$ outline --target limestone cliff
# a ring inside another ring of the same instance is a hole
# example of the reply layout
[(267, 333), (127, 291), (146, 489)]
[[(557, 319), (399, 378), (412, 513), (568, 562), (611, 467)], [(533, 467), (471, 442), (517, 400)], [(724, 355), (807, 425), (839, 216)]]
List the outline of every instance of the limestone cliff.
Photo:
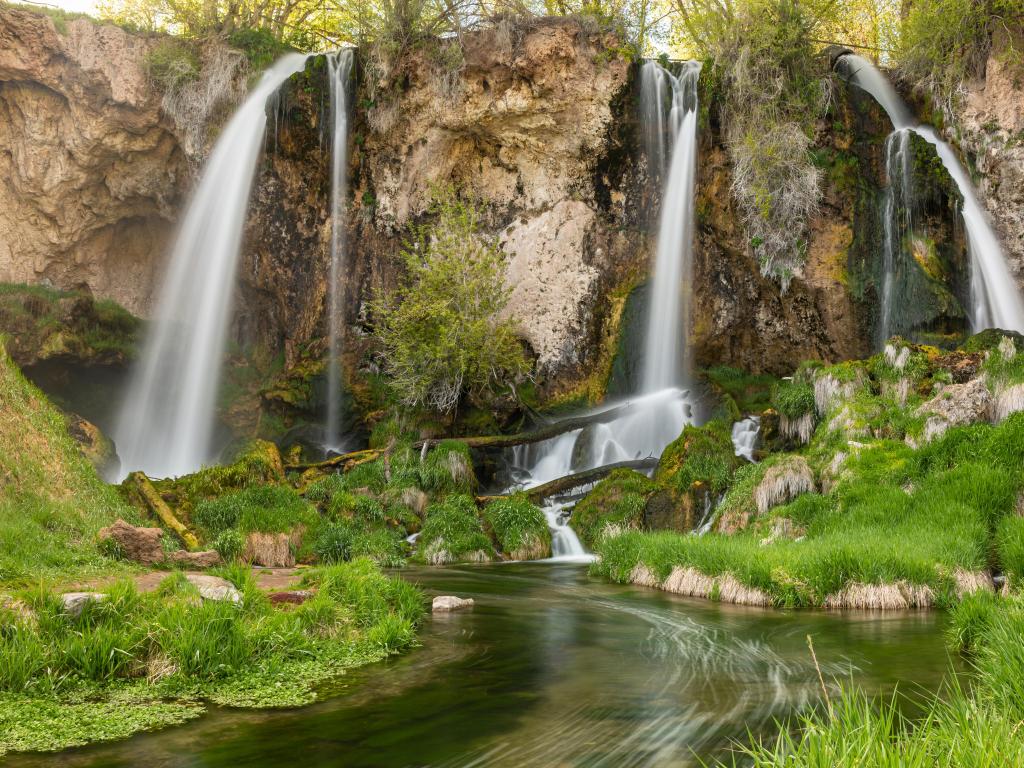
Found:
[(87, 286), (95, 295), (114, 299), (136, 314), (145, 314), (180, 203), (187, 170), (177, 139), (160, 111), (160, 98), (144, 75), (144, 59), (152, 41), (111, 26), (102, 26), (83, 19), (69, 22), (61, 33), (46, 16), (14, 9), (0, 9), (0, 281), (50, 284), (61, 289)]
[[(999, 234), (1007, 260), (1020, 285), (1024, 287), (1024, 77), (1020, 66), (1013, 58), (1007, 56), (1007, 33), (1002, 29), (995, 37), (982, 77), (968, 84), (965, 96), (951, 118), (947, 135), (957, 140), (973, 161), (979, 195)], [(1018, 52), (1024, 43), (1024, 32), (1018, 30), (1016, 44)]]

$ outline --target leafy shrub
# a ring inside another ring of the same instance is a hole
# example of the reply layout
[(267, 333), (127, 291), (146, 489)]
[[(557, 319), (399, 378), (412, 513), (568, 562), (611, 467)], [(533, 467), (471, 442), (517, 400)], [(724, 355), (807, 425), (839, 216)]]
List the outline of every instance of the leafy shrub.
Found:
[(432, 206), (433, 222), (417, 230), (416, 237), (403, 252), (408, 278), (394, 294), (379, 298), (373, 305), (382, 357), (398, 399), (408, 407), (424, 406), (446, 414), (455, 409), (465, 392), (478, 401), (513, 383), (530, 369), (511, 320), (499, 318), (508, 302), (504, 256), (493, 239), (486, 238), (477, 230), (480, 214), (475, 206), (458, 199), (451, 188), (436, 190)]
[(163, 90), (173, 90), (183, 84), (198, 79), (201, 69), (201, 64), (197, 51), (187, 42), (177, 39), (168, 38), (157, 43), (146, 56), (145, 65), (147, 75)]

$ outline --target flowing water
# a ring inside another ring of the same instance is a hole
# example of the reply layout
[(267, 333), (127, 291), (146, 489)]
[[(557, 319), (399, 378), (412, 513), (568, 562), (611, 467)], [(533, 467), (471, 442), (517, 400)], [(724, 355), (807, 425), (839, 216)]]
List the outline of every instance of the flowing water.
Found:
[(194, 471), (210, 460), (215, 404), (234, 291), (236, 268), (251, 189), (263, 143), (267, 101), (290, 76), (304, 68), (307, 56), (289, 53), (268, 70), (223, 130), (206, 164), (173, 248), (150, 328), (114, 433), (123, 474), (139, 469), (154, 477), (176, 476)]
[(943, 613), (879, 614), (765, 610), (689, 600), (648, 589), (611, 585), (588, 577), (583, 566), (537, 563), (404, 571), (403, 575), (433, 593), (472, 597), (477, 604), (471, 611), (426, 618), (421, 646), (393, 660), (350, 673), (322, 702), (299, 710), (254, 712), (215, 708), (198, 721), (121, 742), (75, 750), (55, 756), (7, 756), (11, 767), (126, 768), (131, 765), (158, 768), (280, 768), (332, 766), (390, 768), (409, 766), (650, 766), (697, 766), (700, 760), (721, 757), (736, 739), (775, 732), (774, 720), (820, 702), (821, 688), (805, 639), (810, 634), (831, 694), (837, 680), (852, 680), (871, 693), (889, 694), (897, 684), (910, 695), (937, 688), (951, 664), (942, 644)]
[[(837, 65), (851, 83), (870, 93), (887, 113), (896, 131), (913, 132), (935, 147), (938, 156), (961, 193), (963, 200), (962, 216), (967, 234), (970, 263), (970, 316), (973, 333), (991, 327), (1024, 332), (1024, 301), (1008, 268), (998, 240), (977, 198), (972, 182), (952, 147), (940, 138), (931, 127), (919, 124), (891, 84), (868, 60), (854, 54), (841, 56)], [(886, 283), (892, 284), (893, 265), (887, 264)], [(883, 284), (883, 310), (890, 313), (895, 297), (888, 297), (890, 309), (886, 309)], [(893, 224), (887, 224), (887, 236), (892, 230)], [(897, 219), (905, 214), (891, 211)], [(894, 178), (890, 175), (890, 188)]]
[(331, 236), (331, 255), (329, 276), (327, 398), (327, 408), (324, 434), (326, 449), (340, 452), (344, 447), (340, 431), (341, 409), (341, 364), (340, 360), (342, 287), (340, 283), (345, 265), (345, 220), (346, 212), (349, 111), (351, 76), (354, 54), (353, 49), (343, 49), (327, 55), (329, 85), (332, 116)]
[(906, 253), (904, 244), (913, 231), (912, 213), (913, 209), (913, 166), (910, 129), (902, 128), (893, 131), (887, 138), (884, 147), (886, 163), (887, 186), (885, 192), (883, 211), (883, 282), (879, 322), (876, 337), (876, 347), (882, 349), (894, 332), (894, 316), (896, 309), (894, 303), (895, 285), (904, 266), (903, 259), (913, 257)]
[(653, 138), (648, 139), (648, 167), (666, 162), (664, 139), (666, 130), (670, 136), (667, 180), (661, 200), (654, 273), (652, 278), (642, 384), (644, 392), (653, 392), (678, 386), (687, 371), (686, 349), (689, 336), (695, 182), (697, 161), (698, 82), (701, 66), (699, 62), (685, 62), (677, 77), (656, 62), (647, 61), (641, 69), (641, 114), (646, 123), (645, 134), (656, 130), (658, 145)]
[(756, 451), (760, 432), (760, 416), (749, 416), (733, 424), (731, 435), (735, 455), (746, 459), (751, 462), (755, 462), (754, 452)]
[[(641, 394), (591, 411), (595, 416), (612, 408), (628, 406), (624, 414), (606, 423), (599, 422), (546, 441), (513, 449), (509, 456), (516, 487), (533, 487), (570, 474), (618, 462), (659, 456), (664, 448), (679, 435), (684, 425), (693, 420), (690, 392), (680, 388), (688, 369), (686, 350), (690, 324), (690, 291), (696, 170), (699, 62), (686, 62), (677, 76), (652, 60), (641, 68), (640, 113), (648, 170), (653, 184), (665, 179), (657, 230), (657, 248), (652, 279)], [(545, 509), (549, 519), (563, 521), (559, 527), (552, 526), (553, 537), (565, 535), (567, 509), (560, 503)], [(568, 556), (579, 558), (583, 551), (582, 547)]]

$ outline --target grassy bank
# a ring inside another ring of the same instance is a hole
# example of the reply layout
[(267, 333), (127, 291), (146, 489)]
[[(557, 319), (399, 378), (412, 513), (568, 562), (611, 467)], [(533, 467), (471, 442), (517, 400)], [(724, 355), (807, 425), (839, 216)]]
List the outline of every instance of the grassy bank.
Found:
[(182, 574), (170, 574), (154, 593), (139, 594), (129, 580), (105, 588), (102, 600), (87, 603), (79, 615), (70, 615), (56, 595), (41, 589), (18, 594), (19, 602), (0, 612), (0, 754), (9, 750), (54, 750), (98, 740), (124, 737), (138, 730), (179, 722), (201, 714), (206, 701), (229, 706), (260, 707), (298, 706), (313, 701), (317, 685), (354, 666), (378, 660), (411, 644), (425, 607), (418, 589), (401, 580), (384, 576), (371, 561), (363, 559), (311, 571), (303, 582), (316, 596), (286, 611), (273, 606), (256, 586), (248, 567), (229, 567), (222, 572), (242, 594), (240, 604), (204, 600)]
[(1024, 765), (1024, 658), (1019, 641), (1024, 631), (1024, 605), (1018, 597), (1002, 598), (978, 594), (966, 600), (954, 610), (950, 640), (953, 647), (968, 654), (974, 671), (969, 684), (955, 679), (933, 699), (924, 702), (925, 713), (920, 719), (910, 720), (901, 713), (899, 697), (874, 701), (849, 686), (838, 699), (792, 723), (782, 724), (776, 739), (754, 742), (739, 750), (732, 764), (769, 768), (822, 768), (834, 766), (898, 766), (902, 768), (990, 768)]

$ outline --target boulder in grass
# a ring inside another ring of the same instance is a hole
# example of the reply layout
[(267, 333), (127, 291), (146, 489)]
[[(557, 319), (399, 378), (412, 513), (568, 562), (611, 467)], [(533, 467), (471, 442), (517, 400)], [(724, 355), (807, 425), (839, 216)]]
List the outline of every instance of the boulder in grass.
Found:
[(60, 595), (64, 612), (71, 617), (76, 618), (81, 615), (86, 605), (91, 602), (100, 602), (106, 599), (106, 595), (95, 592), (73, 592)]
[(217, 551), (213, 550), (194, 552), (189, 552), (185, 550), (179, 550), (171, 553), (168, 557), (168, 561), (174, 564), (181, 565), (187, 568), (198, 569), (207, 569), (219, 565), (222, 561), (221, 557)]
[(433, 599), (432, 606), (432, 612), (437, 613), (444, 613), (457, 611), (472, 608), (474, 604), (474, 599), (465, 599), (454, 596), (438, 596)]
[(196, 587), (201, 597), (205, 600), (228, 602), (239, 604), (243, 601), (241, 594), (231, 582), (223, 578), (201, 574), (187, 574), (186, 579)]
[(100, 530), (98, 536), (100, 543), (108, 542), (125, 559), (147, 565), (152, 565), (163, 561), (165, 556), (162, 546), (163, 529), (156, 527), (141, 527), (133, 526), (122, 519), (118, 519), (115, 523)]

